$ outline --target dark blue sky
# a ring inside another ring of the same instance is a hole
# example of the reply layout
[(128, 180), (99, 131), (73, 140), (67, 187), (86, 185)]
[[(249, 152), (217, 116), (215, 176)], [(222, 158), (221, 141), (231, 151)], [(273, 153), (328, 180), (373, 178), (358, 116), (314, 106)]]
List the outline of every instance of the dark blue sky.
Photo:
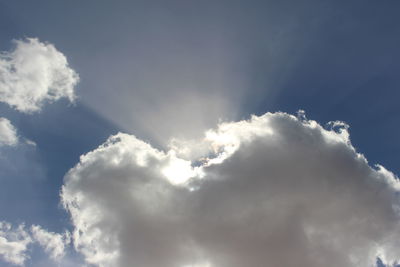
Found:
[[(11, 162), (14, 152), (18, 158), (22, 153), (29, 163), (38, 162), (40, 169), (15, 170), (4, 165), (1, 174), (6, 181), (0, 190), (0, 203), (13, 202), (14, 210), (0, 204), (1, 217), (10, 221), (39, 223), (55, 231), (67, 226), (67, 216), (58, 203), (58, 197), (64, 174), (79, 161), (79, 156), (97, 147), (109, 136), (120, 131), (130, 132), (163, 148), (170, 136), (179, 135), (187, 128), (189, 138), (196, 132), (215, 125), (218, 120), (235, 120), (270, 111), (281, 111), (293, 113), (300, 109), (305, 110), (308, 118), (323, 124), (333, 120), (341, 120), (349, 124), (352, 143), (372, 164), (379, 163), (395, 173), (400, 174), (400, 106), (398, 102), (400, 98), (400, 1), (360, 1), (306, 0), (298, 1), (241, 1), (237, 0), (191, 1), (114, 1), (92, 0), (80, 1), (40, 0), (36, 1), (0, 0), (0, 51), (9, 50), (12, 46), (11, 40), (32, 37), (52, 43), (67, 57), (71, 67), (79, 73), (81, 81), (77, 88), (78, 101), (74, 106), (62, 101), (46, 106), (39, 114), (27, 115), (14, 111), (4, 104), (0, 104), (0, 115), (11, 120), (21, 135), (38, 143), (35, 151), (26, 150), (9, 152)], [(26, 198), (21, 200), (12, 192), (17, 188), (13, 181), (17, 181)], [(36, 180), (27, 182), (27, 173), (37, 176)]]

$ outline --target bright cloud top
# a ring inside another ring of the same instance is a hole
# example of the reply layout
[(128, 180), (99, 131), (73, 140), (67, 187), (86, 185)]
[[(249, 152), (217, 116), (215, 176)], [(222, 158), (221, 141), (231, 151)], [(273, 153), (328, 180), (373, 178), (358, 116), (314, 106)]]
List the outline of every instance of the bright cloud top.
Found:
[(15, 145), (18, 143), (18, 139), (17, 132), (15, 128), (8, 119), (4, 118), (5, 117), (0, 117), (0, 146), (6, 145), (10, 146)]
[(126, 267), (130, 266), (161, 267), (205, 266), (210, 267), (278, 267), (319, 266), (334, 267), (356, 267), (375, 266), (377, 256), (390, 266), (399, 258), (398, 252), (400, 236), (399, 214), (400, 208), (399, 197), (400, 183), (394, 175), (380, 166), (372, 169), (364, 157), (356, 152), (350, 143), (346, 125), (339, 122), (331, 123), (332, 129), (326, 129), (314, 121), (282, 113), (268, 113), (260, 117), (254, 116), (249, 120), (222, 124), (215, 130), (208, 131), (205, 139), (193, 148), (206, 147), (202, 156), (196, 159), (180, 158), (180, 151), (190, 152), (191, 146), (163, 153), (131, 135), (117, 134), (97, 149), (81, 157), (80, 163), (66, 175), (62, 193), (63, 204), (70, 213), (75, 229), (73, 235), (75, 248), (84, 255), (87, 262), (102, 267)]
[(70, 242), (70, 235), (68, 231), (62, 234), (50, 232), (37, 225), (32, 225), (30, 231), (26, 229), (25, 225), (21, 224), (17, 227), (13, 227), (11, 223), (4, 222), (0, 222), (0, 259), (13, 264), (22, 266), (29, 257), (29, 245), (36, 243), (42, 247), (46, 253), (50, 255), (50, 258), (56, 261), (60, 261), (65, 254), (66, 247)]
[(4, 52), (0, 54), (0, 101), (6, 103), (20, 112), (30, 113), (39, 111), (45, 102), (53, 102), (62, 98), (66, 98), (72, 101), (75, 99), (74, 88), (79, 80), (77, 73), (69, 67), (66, 57), (51, 44), (41, 42), (35, 38), (29, 38), (25, 40), (15, 40), (15, 49), (10, 52)]

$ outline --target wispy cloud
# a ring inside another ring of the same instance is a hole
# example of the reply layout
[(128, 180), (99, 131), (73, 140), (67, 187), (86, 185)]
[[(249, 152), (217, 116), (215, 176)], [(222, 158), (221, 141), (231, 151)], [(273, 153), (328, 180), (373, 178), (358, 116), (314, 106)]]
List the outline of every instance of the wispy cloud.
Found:
[(62, 234), (58, 233), (50, 232), (44, 229), (38, 225), (31, 226), (31, 231), (33, 240), (37, 242), (41, 246), (44, 248), (45, 252), (47, 252), (53, 260), (58, 261), (65, 256), (65, 248), (70, 242), (70, 235), (68, 231)]
[(53, 261), (59, 262), (65, 255), (66, 246), (70, 244), (70, 235), (68, 231), (62, 234), (50, 232), (37, 225), (32, 225), (30, 229), (26, 229), (25, 225), (21, 224), (15, 227), (10, 223), (3, 221), (0, 224), (0, 258), (9, 263), (17, 265), (24, 265), (25, 261), (30, 258), (31, 251), (28, 245), (35, 244), (40, 245)]
[(6, 145), (11, 146), (16, 145), (18, 142), (18, 138), (16, 129), (7, 118), (0, 117), (0, 146)]
[(29, 257), (27, 254), (27, 248), (30, 243), (32, 243), (32, 240), (29, 235), (25, 230), (24, 225), (20, 225), (15, 230), (10, 223), (4, 222), (0, 222), (0, 255), (4, 260), (13, 264), (19, 265), (23, 265), (24, 261)]

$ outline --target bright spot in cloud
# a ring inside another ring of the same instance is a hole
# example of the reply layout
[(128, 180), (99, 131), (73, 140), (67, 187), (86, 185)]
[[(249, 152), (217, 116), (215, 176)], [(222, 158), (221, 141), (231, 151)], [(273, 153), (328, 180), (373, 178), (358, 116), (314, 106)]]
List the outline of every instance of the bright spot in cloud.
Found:
[(175, 185), (183, 184), (189, 180), (189, 179), (197, 176), (201, 176), (201, 170), (198, 168), (193, 168), (190, 161), (181, 159), (176, 157), (176, 153), (172, 152), (171, 152), (169, 156), (170, 156), (169, 160), (167, 164), (162, 170), (162, 174), (164, 174), (168, 180), (170, 182)]

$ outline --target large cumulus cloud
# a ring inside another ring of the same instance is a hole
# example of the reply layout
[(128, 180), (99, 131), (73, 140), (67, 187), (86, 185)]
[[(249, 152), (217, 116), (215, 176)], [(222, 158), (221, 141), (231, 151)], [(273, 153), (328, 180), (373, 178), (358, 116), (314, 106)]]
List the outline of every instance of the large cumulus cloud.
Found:
[[(260, 117), (254, 116), (248, 121), (221, 124), (216, 130), (208, 131), (204, 140), (190, 143), (196, 147), (176, 147), (167, 152), (160, 151), (131, 135), (117, 134), (97, 149), (81, 157), (80, 163), (66, 175), (62, 193), (63, 204), (70, 213), (75, 228), (73, 238), (76, 249), (84, 255), (87, 262), (100, 266), (181, 267), (187, 266), (206, 267), (280, 267), (302, 266), (315, 267), (356, 267), (375, 266), (377, 257), (392, 266), (399, 257), (398, 251), (400, 238), (399, 215), (399, 180), (382, 166), (371, 167), (363, 155), (357, 153), (350, 142), (346, 124), (338, 122), (331, 123), (329, 130), (310, 120), (282, 113), (268, 113)], [(197, 158), (190, 157), (190, 150), (203, 151)]]
[(42, 43), (36, 38), (28, 38), (25, 40), (14, 40), (15, 48), (13, 51), (0, 53), (0, 101), (7, 104), (21, 112), (30, 113), (39, 111), (45, 102), (52, 102), (62, 98), (66, 98), (73, 102), (75, 97), (74, 88), (79, 80), (77, 73), (69, 67), (66, 57), (60, 52), (51, 43)]

